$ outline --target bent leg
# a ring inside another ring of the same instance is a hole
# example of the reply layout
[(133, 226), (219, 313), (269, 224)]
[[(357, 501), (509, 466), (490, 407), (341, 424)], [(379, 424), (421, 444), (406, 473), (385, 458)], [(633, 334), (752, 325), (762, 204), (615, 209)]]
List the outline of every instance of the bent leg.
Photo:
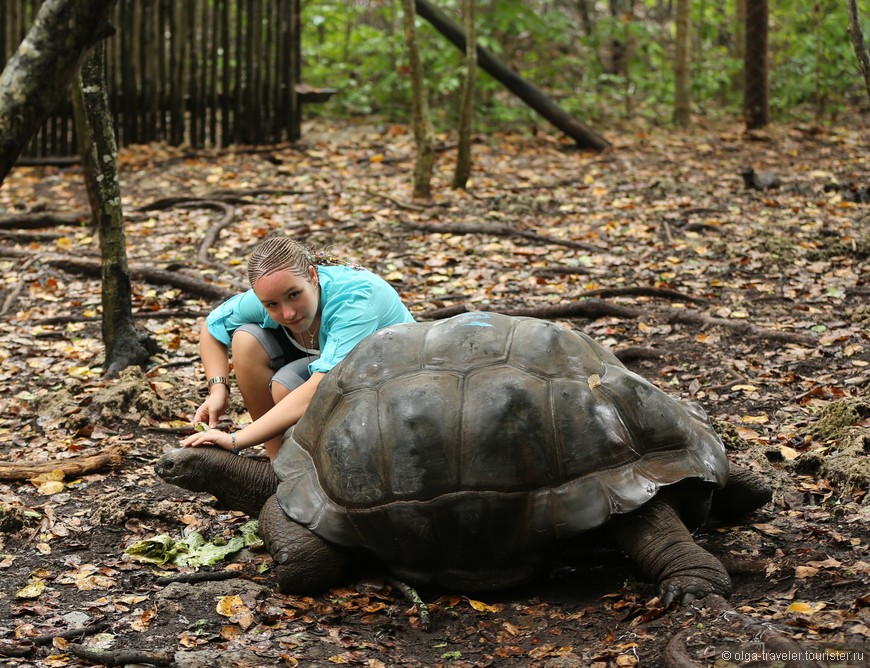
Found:
[(669, 500), (662, 493), (633, 513), (612, 516), (607, 525), (608, 531), (618, 544), (639, 566), (646, 577), (658, 583), (658, 592), (663, 604), (667, 605), (676, 600), (682, 605), (713, 593), (728, 597), (732, 588), (729, 575), (719, 560), (696, 544)]
[(317, 594), (341, 583), (349, 569), (349, 556), (345, 551), (325, 541), (305, 527), (290, 519), (280, 507), (276, 497), (272, 496), (264, 505), (259, 517), (259, 530), (276, 565), (276, 573), (280, 590), (284, 593), (303, 594)]
[[(235, 332), (232, 341), (232, 356), (237, 382), (246, 406), (253, 420), (257, 419), (273, 408), (275, 404), (270, 389), (270, 384), (274, 371), (270, 365), (271, 359), (259, 340), (251, 334), (241, 329)], [(272, 461), (281, 444), (281, 437), (277, 437), (265, 442), (266, 451)]]

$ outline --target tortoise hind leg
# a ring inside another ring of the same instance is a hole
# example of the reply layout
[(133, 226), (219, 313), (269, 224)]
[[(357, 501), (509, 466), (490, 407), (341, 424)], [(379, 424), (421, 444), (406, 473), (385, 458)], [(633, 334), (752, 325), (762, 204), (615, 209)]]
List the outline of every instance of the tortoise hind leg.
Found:
[(729, 474), (729, 478), (724, 488), (713, 493), (711, 514), (720, 519), (726, 521), (742, 517), (770, 502), (772, 498), (772, 491), (764, 478), (756, 472), (731, 465)]
[(288, 517), (278, 503), (277, 497), (273, 495), (265, 502), (259, 516), (259, 531), (268, 547), (276, 566), (276, 575), (280, 592), (298, 594), (317, 594), (341, 583), (349, 568), (349, 558), (345, 551), (325, 541), (308, 529)]
[(645, 575), (658, 583), (658, 592), (664, 606), (676, 601), (683, 605), (713, 593), (728, 597), (732, 588), (729, 575), (719, 560), (696, 544), (671, 503), (665, 494), (661, 493), (641, 508), (629, 514), (612, 516), (606, 526), (608, 531), (620, 546), (639, 566)]

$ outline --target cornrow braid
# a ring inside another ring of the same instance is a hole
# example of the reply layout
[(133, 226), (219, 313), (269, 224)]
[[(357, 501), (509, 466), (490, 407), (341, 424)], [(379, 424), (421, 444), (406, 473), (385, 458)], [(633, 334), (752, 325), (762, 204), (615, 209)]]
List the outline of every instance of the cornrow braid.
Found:
[(268, 237), (256, 245), (250, 257), (247, 270), (249, 282), (253, 286), (260, 278), (281, 270), (287, 270), (298, 276), (306, 276), (310, 267), (314, 265), (314, 260), (306, 247), (288, 237)]
[(356, 270), (363, 270), (362, 266), (337, 258), (327, 251), (323, 250), (314, 252), (298, 242), (288, 237), (277, 236), (267, 238), (256, 245), (249, 259), (247, 272), (249, 281), (252, 286), (261, 278), (277, 271), (286, 270), (298, 276), (307, 276), (309, 267), (317, 265), (335, 266), (340, 265), (347, 266)]

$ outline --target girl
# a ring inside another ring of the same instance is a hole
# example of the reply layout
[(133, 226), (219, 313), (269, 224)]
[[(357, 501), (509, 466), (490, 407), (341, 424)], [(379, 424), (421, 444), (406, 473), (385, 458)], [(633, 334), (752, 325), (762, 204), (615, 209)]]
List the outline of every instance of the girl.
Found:
[[(271, 461), (275, 460), (284, 432), (301, 418), (325, 373), (339, 363), (359, 341), (382, 327), (414, 320), (395, 290), (380, 277), (356, 267), (318, 263), (302, 245), (287, 237), (270, 237), (255, 246), (248, 265), (248, 277), (253, 289), (231, 298), (210, 313), (201, 331), (200, 348), (210, 394), (194, 415), (194, 421), (207, 422), (212, 429), (192, 435), (181, 442), (181, 446), (215, 445), (238, 454), (239, 450), (263, 443)], [(227, 433), (214, 429), (228, 405), (230, 347), (238, 385), (253, 422), (239, 432)]]

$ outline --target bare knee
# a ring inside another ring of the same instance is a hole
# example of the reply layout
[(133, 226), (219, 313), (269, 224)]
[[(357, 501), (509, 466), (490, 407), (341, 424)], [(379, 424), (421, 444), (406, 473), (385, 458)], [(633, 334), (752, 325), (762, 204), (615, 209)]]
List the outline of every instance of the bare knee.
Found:
[(233, 358), (237, 363), (239, 358), (246, 360), (251, 360), (268, 365), (270, 360), (266, 351), (258, 339), (253, 335), (244, 331), (238, 331), (232, 336), (231, 347)]

